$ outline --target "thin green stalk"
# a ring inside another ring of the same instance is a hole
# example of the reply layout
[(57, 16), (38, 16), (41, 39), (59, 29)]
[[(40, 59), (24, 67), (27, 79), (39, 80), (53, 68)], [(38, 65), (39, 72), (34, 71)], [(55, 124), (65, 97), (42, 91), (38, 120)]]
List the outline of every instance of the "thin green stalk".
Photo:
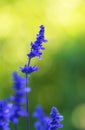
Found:
[[(30, 130), (29, 119), (29, 103), (28, 96), (28, 92), (26, 92), (26, 111), (28, 115), (27, 114), (26, 121), (26, 130)], [(28, 87), (28, 74), (26, 74), (26, 91)]]

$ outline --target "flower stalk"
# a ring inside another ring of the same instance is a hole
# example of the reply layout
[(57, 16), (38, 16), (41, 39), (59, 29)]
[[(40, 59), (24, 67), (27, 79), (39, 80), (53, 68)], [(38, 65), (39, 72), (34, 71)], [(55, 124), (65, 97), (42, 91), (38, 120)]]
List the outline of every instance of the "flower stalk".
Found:
[[(22, 68), (20, 68), (21, 72), (24, 73), (25, 73), (26, 79), (26, 90), (28, 87), (28, 76), (33, 73), (33, 72), (38, 71), (38, 67), (34, 66), (30, 66), (31, 59), (35, 57), (39, 57), (37, 58), (41, 59), (42, 52), (40, 51), (45, 49), (42, 45), (43, 42), (47, 42), (47, 40), (45, 40), (44, 35), (44, 27), (42, 24), (40, 27), (40, 30), (38, 34), (37, 33), (37, 37), (35, 41), (34, 42), (33, 44), (32, 41), (30, 45), (31, 45), (30, 53), (27, 54), (28, 58), (28, 64), (26, 65)], [(28, 94), (26, 91), (26, 112), (29, 113), (29, 103)], [(30, 130), (29, 125), (29, 114), (26, 118), (26, 130)]]
[(15, 123), (14, 126), (15, 130), (18, 130), (18, 123)]
[[(30, 130), (29, 115), (29, 105), (28, 96), (28, 92), (26, 92), (26, 110), (27, 114), (26, 119), (26, 130)], [(28, 88), (28, 74), (26, 74), (26, 91)]]

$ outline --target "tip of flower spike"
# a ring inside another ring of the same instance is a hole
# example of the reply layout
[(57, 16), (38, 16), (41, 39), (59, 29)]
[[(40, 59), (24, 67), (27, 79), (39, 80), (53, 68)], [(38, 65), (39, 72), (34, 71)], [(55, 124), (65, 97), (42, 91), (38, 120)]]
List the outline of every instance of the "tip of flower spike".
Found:
[(44, 25), (40, 25), (40, 28), (44, 28)]
[[(44, 29), (45, 29), (44, 25), (41, 25), (40, 27), (40, 31), (38, 35), (38, 36), (42, 34), (43, 34), (42, 36), (44, 36), (44, 34), (42, 33), (44, 33)], [(42, 43), (43, 42), (48, 42), (48, 40), (47, 40), (43, 37)]]
[(25, 82), (25, 78), (20, 76), (19, 76), (17, 72), (15, 72), (11, 75), (13, 75), (14, 82), (18, 81), (16, 82), (20, 82), (24, 83)]
[(43, 106), (37, 105), (34, 112), (33, 113), (33, 117), (36, 118), (40, 119), (41, 121), (45, 116), (45, 114), (42, 107)]
[(13, 74), (12, 75), (14, 80), (18, 79), (18, 75), (17, 72), (13, 72)]
[(59, 123), (63, 120), (63, 116), (59, 114), (59, 113), (56, 107), (52, 107), (52, 109), (50, 115), (51, 119), (50, 117), (50, 129), (52, 130), (52, 129), (56, 130), (56, 129), (64, 127), (63, 126), (63, 125)]
[(40, 60), (41, 58), (42, 52), (40, 51), (45, 49), (42, 44), (44, 41), (44, 43), (48, 41), (46, 40), (44, 35), (45, 29), (43, 28), (46, 28), (42, 25), (40, 26), (40, 30), (39, 33), (35, 36), (37, 36), (35, 41), (34, 42), (34, 43), (31, 42), (30, 46), (31, 44), (31, 49), (30, 53), (27, 54), (28, 58), (31, 59), (34, 57), (39, 57)]
[(52, 109), (50, 115), (53, 119), (55, 116), (56, 116), (59, 121), (61, 121), (65, 118), (61, 115), (60, 115), (56, 107), (52, 107)]

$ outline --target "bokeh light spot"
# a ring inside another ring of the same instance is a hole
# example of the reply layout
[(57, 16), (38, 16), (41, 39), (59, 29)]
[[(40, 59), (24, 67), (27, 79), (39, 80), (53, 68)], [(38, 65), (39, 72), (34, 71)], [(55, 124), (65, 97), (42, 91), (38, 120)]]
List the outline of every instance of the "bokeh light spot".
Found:
[(4, 11), (3, 11), (1, 12), (0, 13), (0, 37), (7, 36), (10, 32), (12, 28), (13, 22), (13, 21), (10, 14), (8, 12)]
[(75, 127), (79, 129), (85, 130), (85, 104), (81, 104), (75, 108), (72, 114), (72, 122)]

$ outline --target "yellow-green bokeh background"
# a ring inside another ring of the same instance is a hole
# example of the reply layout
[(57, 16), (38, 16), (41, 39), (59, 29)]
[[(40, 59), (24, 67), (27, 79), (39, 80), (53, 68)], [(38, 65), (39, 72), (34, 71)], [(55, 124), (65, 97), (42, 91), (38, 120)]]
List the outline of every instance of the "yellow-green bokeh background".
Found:
[[(24, 65), (27, 61), (26, 55), (30, 48), (30, 42), (35, 40), (36, 34), (39, 30), (39, 27), (42, 23), (46, 28), (45, 36), (49, 43), (45, 44), (46, 49), (43, 53), (43, 58), (40, 62), (38, 59), (31, 60), (33, 65), (38, 64), (40, 71), (30, 76), (29, 84), (33, 91), (29, 94), (30, 106), (30, 114), (31, 130), (33, 129), (32, 123), (33, 121), (31, 117), (32, 112), (37, 104), (41, 104), (48, 115), (52, 106), (56, 106), (59, 110), (62, 115), (64, 115), (64, 120), (63, 122), (64, 126), (63, 130), (85, 130), (85, 0), (0, 0), (0, 99), (7, 97), (13, 94), (11, 87), (12, 85), (12, 78), (11, 76), (13, 71), (17, 71), (21, 74), (19, 71), (19, 67)], [(21, 119), (19, 126), (21, 130), (25, 130), (25, 120)]]

